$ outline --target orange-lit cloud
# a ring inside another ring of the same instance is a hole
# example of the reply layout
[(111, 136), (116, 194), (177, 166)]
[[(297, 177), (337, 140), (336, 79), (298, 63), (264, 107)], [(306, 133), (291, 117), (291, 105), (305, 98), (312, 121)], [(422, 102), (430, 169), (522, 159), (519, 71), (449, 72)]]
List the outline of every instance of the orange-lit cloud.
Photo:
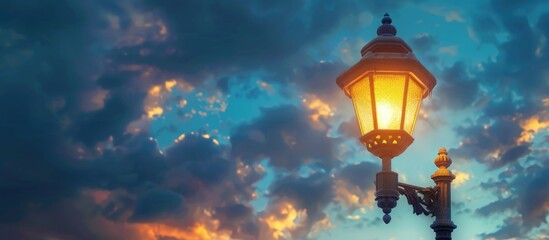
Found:
[(315, 121), (318, 121), (320, 117), (330, 117), (334, 115), (334, 114), (330, 106), (314, 95), (310, 95), (306, 98), (302, 98), (302, 102), (307, 108), (311, 110), (310, 118)]
[(318, 221), (311, 227), (311, 231), (309, 233), (307, 237), (310, 239), (316, 239), (319, 234), (320, 233), (333, 227), (333, 225), (331, 221), (330, 220), (328, 215), (326, 215), (322, 220)]
[(315, 95), (310, 94), (302, 98), (302, 103), (306, 108), (310, 110), (309, 113), (309, 118), (313, 121), (310, 121), (311, 126), (315, 129), (321, 131), (325, 130), (327, 126), (322, 120), (334, 116), (334, 113), (332, 109), (329, 104), (323, 101)]
[(455, 176), (456, 177), (452, 182), (452, 187), (458, 188), (459, 187), (463, 185), (469, 180), (470, 180), (471, 176), (470, 174), (465, 172), (454, 170), (452, 170), (452, 172)]
[(358, 186), (354, 186), (342, 180), (336, 179), (334, 187), (335, 195), (335, 200), (345, 206), (348, 210), (353, 211), (356, 209), (363, 208), (363, 207), (372, 208), (375, 200), (375, 194), (374, 189), (370, 189), (366, 191), (362, 190)]
[(226, 232), (219, 232), (213, 231), (206, 226), (207, 225), (201, 223), (197, 223), (193, 226), (189, 228), (185, 228), (170, 226), (163, 224), (156, 224), (136, 224), (137, 228), (136, 230), (139, 234), (140, 238), (139, 240), (155, 240), (167, 238), (172, 239), (185, 240), (189, 239), (198, 240), (227, 240), (231, 239), (230, 234)]
[(162, 115), (164, 111), (163, 108), (159, 107), (160, 106), (157, 106), (153, 107), (147, 108), (147, 117), (153, 119), (151, 118), (156, 118)]
[[(145, 100), (145, 104), (144, 109), (146, 113), (146, 117), (149, 119), (155, 119), (163, 115), (168, 109), (164, 106), (169, 96), (174, 88), (177, 87), (183, 91), (192, 91), (193, 87), (184, 81), (175, 79), (170, 79), (165, 81), (162, 85), (154, 85), (148, 90), (148, 94)], [(182, 104), (182, 107), (187, 104), (186, 100), (183, 100), (178, 104)]]
[(280, 202), (270, 208), (264, 217), (260, 217), (260, 222), (265, 223), (269, 227), (272, 239), (284, 239), (291, 238), (290, 232), (298, 227), (307, 217), (307, 213), (305, 209), (300, 210), (296, 209), (293, 205), (288, 202)]
[(545, 120), (541, 119), (539, 115), (535, 115), (519, 123), (523, 130), (520, 137), (517, 140), (517, 144), (523, 143), (526, 142), (530, 142), (534, 139), (535, 134), (541, 130), (547, 130), (549, 127), (549, 120)]
[(108, 91), (101, 89), (96, 89), (96, 90), (85, 93), (82, 97), (86, 99), (86, 101), (82, 101), (82, 110), (87, 112), (90, 111), (94, 111), (103, 108), (105, 100), (106, 99), (108, 95)]
[(116, 14), (106, 14), (106, 18), (110, 30), (117, 30), (115, 31), (107, 31), (111, 41), (115, 43), (117, 47), (126, 47), (140, 45), (147, 41), (156, 42), (164, 42), (169, 35), (169, 30), (163, 20), (153, 13), (149, 11), (147, 12), (142, 11), (127, 2), (120, 2), (120, 7), (124, 8), (128, 14), (129, 22), (129, 26), (122, 28), (120, 16)]
[(273, 94), (275, 92), (275, 88), (270, 84), (264, 81), (260, 80), (259, 80), (255, 82), (257, 83), (257, 84), (260, 88), (261, 89), (265, 91), (269, 94)]
[(106, 202), (109, 198), (110, 197), (112, 192), (107, 190), (95, 189), (86, 189), (88, 190), (84, 190), (83, 193), (86, 196), (91, 196), (96, 204), (102, 204)]

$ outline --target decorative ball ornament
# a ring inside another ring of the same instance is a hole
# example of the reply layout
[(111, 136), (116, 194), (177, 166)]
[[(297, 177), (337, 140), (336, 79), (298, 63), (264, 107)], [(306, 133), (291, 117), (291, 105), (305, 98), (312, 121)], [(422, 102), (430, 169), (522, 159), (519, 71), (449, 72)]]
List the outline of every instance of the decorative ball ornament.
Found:
[(447, 154), (448, 154), (446, 148), (440, 148), (437, 156), (434, 161), (435, 165), (440, 168), (447, 168), (452, 164), (452, 160), (451, 159)]
[(378, 27), (377, 31), (377, 35), (380, 36), (396, 36), (397, 31), (395, 27), (392, 24), (391, 26), (392, 20), (387, 12), (385, 14), (381, 21), (382, 23), (382, 25)]

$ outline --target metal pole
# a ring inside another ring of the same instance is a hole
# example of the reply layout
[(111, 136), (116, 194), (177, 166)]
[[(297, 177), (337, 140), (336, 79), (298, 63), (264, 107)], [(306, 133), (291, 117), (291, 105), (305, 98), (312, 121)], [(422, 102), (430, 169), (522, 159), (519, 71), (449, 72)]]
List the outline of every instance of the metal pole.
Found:
[(378, 207), (382, 209), (385, 215), (383, 216), (383, 220), (387, 225), (391, 220), (390, 214), (393, 208), (396, 207), (399, 198), (398, 185), (398, 173), (391, 171), (391, 163), (392, 157), (385, 156), (381, 157), (382, 161), (382, 171), (376, 174), (376, 192), (375, 194)]
[(450, 240), (452, 239), (451, 235), (453, 231), (457, 226), (451, 221), (451, 183), (455, 176), (447, 168), (451, 165), (452, 161), (447, 155), (447, 152), (445, 148), (440, 148), (438, 156), (435, 160), (435, 165), (439, 168), (431, 177), (438, 187), (439, 189), (438, 198), (436, 201), (437, 206), (435, 212), (436, 221), (430, 226), (436, 234), (435, 240)]

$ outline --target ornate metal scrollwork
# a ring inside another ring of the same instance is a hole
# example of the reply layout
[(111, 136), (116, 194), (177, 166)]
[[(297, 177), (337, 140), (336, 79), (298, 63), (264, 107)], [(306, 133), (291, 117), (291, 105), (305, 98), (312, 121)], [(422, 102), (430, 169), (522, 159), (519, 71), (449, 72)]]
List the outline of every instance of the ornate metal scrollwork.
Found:
[[(398, 190), (400, 194), (405, 196), (408, 200), (408, 204), (412, 205), (413, 209), (413, 213), (417, 215), (422, 215), (420, 214), (435, 216), (437, 209), (437, 201), (439, 189), (436, 185), (434, 188), (430, 187), (424, 188), (416, 186), (403, 183), (398, 183)], [(421, 197), (417, 195), (421, 193)]]

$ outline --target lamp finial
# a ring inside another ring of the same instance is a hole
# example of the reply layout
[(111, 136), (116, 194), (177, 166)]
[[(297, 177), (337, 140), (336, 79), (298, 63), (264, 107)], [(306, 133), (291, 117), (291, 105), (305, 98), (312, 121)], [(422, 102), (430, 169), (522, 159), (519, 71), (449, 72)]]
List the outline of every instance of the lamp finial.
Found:
[(396, 28), (392, 25), (391, 26), (392, 20), (387, 12), (386, 14), (385, 12), (384, 16), (381, 21), (382, 23), (382, 25), (378, 27), (377, 31), (377, 35), (380, 36), (395, 36), (397, 32)]

